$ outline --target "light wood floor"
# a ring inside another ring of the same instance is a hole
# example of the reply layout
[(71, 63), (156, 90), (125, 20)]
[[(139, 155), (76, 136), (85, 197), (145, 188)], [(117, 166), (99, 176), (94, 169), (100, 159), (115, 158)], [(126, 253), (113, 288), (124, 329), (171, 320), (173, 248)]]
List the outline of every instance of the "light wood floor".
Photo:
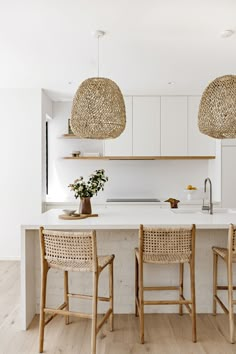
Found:
[[(115, 331), (110, 333), (106, 324), (100, 332), (98, 337), (97, 354), (201, 354), (205, 353), (218, 354), (227, 354), (236, 353), (236, 345), (228, 343), (228, 323), (226, 315), (219, 315), (215, 317), (211, 315), (197, 315), (197, 321), (198, 341), (195, 345), (191, 341), (191, 321), (187, 314), (181, 317), (177, 315), (157, 314), (153, 315), (145, 315), (145, 345), (139, 344), (138, 328), (138, 319), (133, 315), (115, 315)], [(36, 316), (29, 330), (25, 331), (20, 331), (20, 266), (19, 262), (2, 262), (0, 264), (0, 354), (34, 354), (38, 352), (38, 316)], [(46, 326), (45, 339), (45, 353), (50, 354), (90, 354), (90, 321), (81, 319), (79, 320), (73, 319), (73, 323), (67, 326), (64, 325), (64, 318), (57, 317)]]

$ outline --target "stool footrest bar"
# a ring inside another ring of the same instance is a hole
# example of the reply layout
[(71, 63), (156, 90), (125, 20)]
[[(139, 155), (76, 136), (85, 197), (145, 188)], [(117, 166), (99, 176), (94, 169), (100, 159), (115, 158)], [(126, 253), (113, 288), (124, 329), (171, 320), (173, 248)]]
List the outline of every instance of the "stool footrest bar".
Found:
[(75, 312), (71, 311), (57, 309), (45, 308), (44, 311), (46, 313), (50, 313), (58, 315), (71, 316), (82, 318), (92, 318), (92, 315), (90, 314), (83, 313), (79, 312)]
[(106, 320), (108, 319), (112, 312), (112, 309), (109, 309), (104, 316), (100, 322), (97, 327), (97, 334), (101, 328)]
[[(190, 314), (192, 314), (192, 310), (188, 303), (184, 303), (184, 305), (187, 309)], [(182, 295), (180, 295), (180, 298), (185, 301), (186, 301), (185, 297)]]
[[(85, 299), (92, 300), (93, 298), (94, 297), (90, 295), (78, 294), (68, 293), (67, 296), (72, 298)], [(109, 302), (110, 300), (110, 298), (106, 297), (98, 297), (98, 300), (101, 301)]]
[(229, 312), (225, 305), (223, 303), (216, 294), (215, 296), (214, 294), (214, 298), (218, 303), (226, 314), (230, 313)]
[(146, 291), (157, 291), (172, 290), (178, 290), (179, 292), (180, 287), (178, 286), (159, 286), (155, 287), (144, 287), (143, 290)]
[[(228, 286), (217, 286), (217, 290), (228, 290)], [(233, 290), (236, 290), (236, 286), (233, 286)]]
[[(48, 318), (47, 319), (44, 324), (45, 325), (47, 325), (53, 318), (57, 316), (57, 314), (55, 313)], [(58, 307), (57, 310), (63, 310), (67, 305), (68, 304), (64, 303)]]
[(148, 301), (143, 301), (144, 305), (170, 305), (187, 304), (191, 304), (192, 302), (188, 300), (160, 300), (156, 301), (154, 300), (150, 300)]

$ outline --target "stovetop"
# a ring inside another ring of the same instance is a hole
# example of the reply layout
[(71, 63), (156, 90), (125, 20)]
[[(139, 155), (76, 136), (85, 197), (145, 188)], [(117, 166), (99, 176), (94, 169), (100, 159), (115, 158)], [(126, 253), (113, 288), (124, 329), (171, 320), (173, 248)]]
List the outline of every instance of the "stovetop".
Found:
[(156, 198), (109, 198), (105, 201), (108, 202), (160, 202), (160, 200)]

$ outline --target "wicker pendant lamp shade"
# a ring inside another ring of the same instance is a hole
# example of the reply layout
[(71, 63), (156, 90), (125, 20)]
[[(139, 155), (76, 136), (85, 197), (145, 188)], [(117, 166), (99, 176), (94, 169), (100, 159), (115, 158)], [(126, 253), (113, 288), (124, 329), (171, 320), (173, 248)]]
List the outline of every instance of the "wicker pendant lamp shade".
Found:
[(103, 139), (116, 138), (124, 131), (126, 123), (125, 104), (121, 91), (115, 82), (109, 79), (97, 77), (95, 78), (90, 78), (82, 82), (75, 95), (73, 102), (71, 117), (71, 128), (74, 134), (81, 138), (98, 139)]
[(74, 97), (73, 101), (71, 117), (71, 128), (73, 133), (81, 138), (94, 139), (103, 139), (116, 138), (124, 131), (126, 124), (126, 116), (124, 99), (120, 89), (115, 82), (107, 78), (99, 77), (99, 39), (105, 35), (105, 31), (97, 30), (94, 34), (98, 41), (98, 54), (97, 52), (98, 60), (97, 77), (87, 79), (80, 85)]
[(208, 86), (203, 93), (200, 104), (198, 118), (198, 123), (199, 129), (202, 133), (214, 138), (224, 139), (229, 138), (236, 138), (236, 75), (227, 75), (218, 78), (211, 82)]

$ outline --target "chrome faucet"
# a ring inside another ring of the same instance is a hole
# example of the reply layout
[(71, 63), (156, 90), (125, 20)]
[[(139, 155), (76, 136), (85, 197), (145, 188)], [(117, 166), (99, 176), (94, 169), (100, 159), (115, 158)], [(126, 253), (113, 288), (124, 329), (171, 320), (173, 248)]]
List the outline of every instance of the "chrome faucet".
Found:
[(213, 210), (212, 195), (212, 183), (209, 177), (205, 179), (204, 184), (204, 191), (206, 194), (206, 188), (207, 182), (209, 182), (210, 188), (210, 201), (208, 206), (205, 206), (204, 204), (204, 200), (203, 198), (203, 203), (202, 210), (206, 210), (209, 211), (210, 214), (213, 214)]

